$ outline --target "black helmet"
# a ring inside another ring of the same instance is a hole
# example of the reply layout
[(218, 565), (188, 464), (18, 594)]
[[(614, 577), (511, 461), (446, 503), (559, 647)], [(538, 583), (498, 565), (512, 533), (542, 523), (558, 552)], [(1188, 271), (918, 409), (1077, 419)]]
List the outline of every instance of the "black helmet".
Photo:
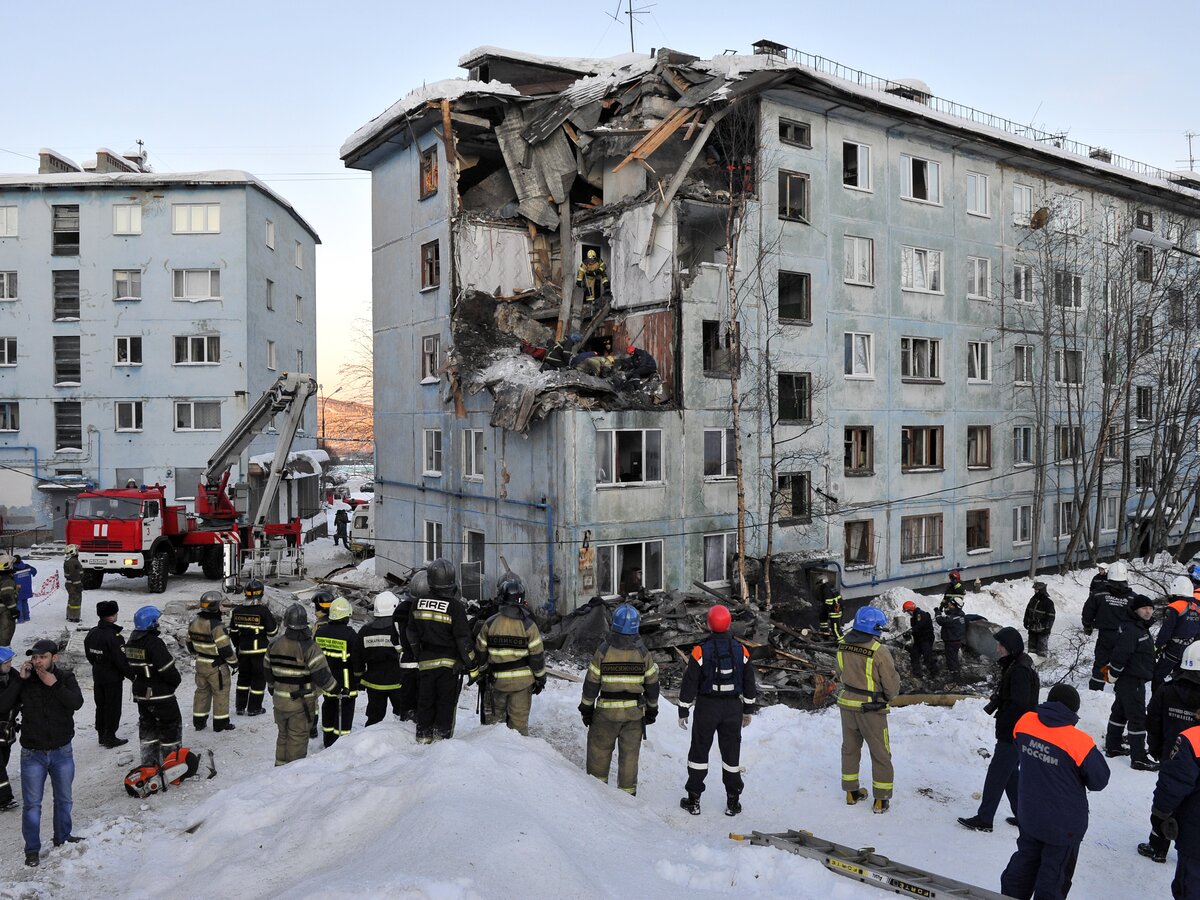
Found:
[(433, 561), (427, 566), (428, 581), (431, 592), (437, 595), (454, 592), (457, 588), (457, 574), (452, 563), (442, 557)]
[(497, 597), (500, 603), (517, 604), (524, 604), (526, 599), (526, 592), (522, 581), (519, 576), (510, 572), (500, 579), (497, 586)]
[(261, 580), (256, 578), (249, 581), (246, 585), (244, 591), (244, 596), (248, 599), (261, 599), (264, 595), (265, 586)]
[(314, 592), (312, 599), (315, 609), (320, 613), (328, 613), (331, 605), (335, 598), (333, 593), (329, 589), (321, 588)]
[(199, 606), (202, 611), (219, 611), (225, 598), (223, 594), (213, 589), (202, 594), (199, 602)]
[(283, 616), (283, 623), (285, 628), (297, 630), (306, 629), (308, 625), (308, 616), (303, 606), (299, 603), (293, 603), (288, 607)]

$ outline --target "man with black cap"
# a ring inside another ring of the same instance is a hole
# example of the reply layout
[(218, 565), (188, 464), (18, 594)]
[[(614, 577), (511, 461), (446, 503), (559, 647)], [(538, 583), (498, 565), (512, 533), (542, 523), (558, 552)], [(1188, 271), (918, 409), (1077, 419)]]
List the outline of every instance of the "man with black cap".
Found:
[(0, 698), (0, 716), (6, 713), (19, 702), (21, 710), (21, 775), (23, 808), (22, 825), (26, 866), (35, 867), (39, 864), (41, 809), (46, 777), (50, 777), (54, 795), (53, 812), (53, 842), (56, 847), (81, 840), (72, 834), (72, 786), (75, 768), (71, 743), (74, 736), (74, 715), (83, 705), (83, 697), (74, 674), (57, 668), (58, 644), (44, 639), (36, 642), (26, 653), (31, 658), (21, 666), (16, 679), (11, 679)]
[[(1128, 753), (1131, 757), (1131, 767), (1136, 770), (1157, 771), (1158, 765), (1149, 758), (1146, 751), (1146, 686), (1153, 676), (1155, 661), (1154, 643), (1149, 631), (1153, 610), (1153, 600), (1135, 593), (1129, 602), (1128, 620), (1122, 624), (1109, 663), (1110, 673), (1115, 677), (1114, 692), (1115, 696), (1107, 728), (1105, 752), (1110, 758)], [(1122, 746), (1122, 737), (1128, 729), (1129, 751)]]
[(86, 635), (84, 643), (87, 658), (92, 668), (94, 697), (96, 706), (95, 724), (99, 745), (111, 749), (127, 744), (129, 740), (116, 737), (121, 718), (123, 681), (134, 677), (126, 656), (122, 627), (116, 624), (119, 608), (116, 601), (107, 600), (96, 603), (96, 611), (99, 621)]
[(1016, 628), (1006, 627), (996, 632), (996, 656), (1000, 672), (999, 682), (984, 711), (995, 716), (996, 745), (987, 771), (980, 806), (975, 816), (956, 820), (963, 826), (975, 831), (992, 832), (994, 818), (1002, 795), (1006, 795), (1014, 814), (1009, 823), (1014, 825), (1018, 807), (1018, 756), (1013, 734), (1014, 727), (1023, 715), (1037, 707), (1040, 684), (1031, 659), (1025, 651), (1023, 641)]
[(1017, 849), (1000, 878), (1001, 892), (1008, 898), (1064, 898), (1069, 893), (1081, 842), (1088, 827), (1088, 791), (1104, 790), (1111, 775), (1107, 764), (1090, 737), (1076, 726), (1080, 702), (1078, 692), (1067, 684), (1057, 684), (1051, 688), (1046, 701), (1020, 718), (1013, 732), (1019, 763), (1017, 818), (1019, 830)]

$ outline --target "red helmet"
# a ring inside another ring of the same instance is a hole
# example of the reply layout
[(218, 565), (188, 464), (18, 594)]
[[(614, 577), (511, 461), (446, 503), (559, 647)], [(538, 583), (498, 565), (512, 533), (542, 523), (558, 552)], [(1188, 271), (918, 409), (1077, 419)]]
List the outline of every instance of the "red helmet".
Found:
[(956, 581), (961, 579), (961, 572), (957, 569), (953, 569), (949, 574), (949, 578)]
[(715, 605), (707, 612), (707, 625), (711, 632), (718, 633), (723, 633), (728, 631), (731, 621), (731, 615), (729, 609), (723, 605)]
[(914, 611), (917, 607), (915, 601), (910, 600), (903, 603), (902, 608), (904, 612), (909, 612)]
[(632, 354), (634, 353), (636, 349), (634, 345), (628, 345), (626, 349), (627, 354)]

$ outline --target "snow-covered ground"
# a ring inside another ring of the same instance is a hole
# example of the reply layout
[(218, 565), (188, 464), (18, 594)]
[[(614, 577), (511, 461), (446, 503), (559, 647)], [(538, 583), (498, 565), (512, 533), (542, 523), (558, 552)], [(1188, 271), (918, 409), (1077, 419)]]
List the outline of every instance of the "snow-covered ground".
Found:
[[(126, 796), (120, 780), (134, 762), (137, 714), (127, 702), (120, 734), (132, 743), (114, 752), (97, 747), (87, 667), (79, 673), (87, 703), (76, 719), (75, 827), (85, 843), (48, 851), (36, 872), (23, 868), (18, 812), (0, 815), (0, 897), (166, 896), (315, 897), (338, 894), (450, 898), (666, 897), (741, 894), (767, 897), (879, 897), (875, 890), (830, 874), (813, 860), (728, 840), (728, 832), (804, 830), (994, 890), (1017, 836), (999, 815), (994, 834), (968, 833), (954, 818), (974, 814), (995, 732), (979, 701), (962, 702), (953, 708), (905, 707), (890, 716), (897, 791), (890, 814), (873, 816), (867, 804), (845, 807), (839, 785), (839, 719), (835, 709), (809, 715), (780, 706), (763, 709), (744, 734), (745, 812), (727, 819), (716, 767), (699, 818), (679, 810), (689, 734), (678, 729), (669, 703), (643, 746), (639, 793), (633, 798), (583, 773), (585, 733), (576, 711), (580, 686), (555, 678), (534, 702), (530, 738), (477, 724), (474, 689), (463, 692), (456, 739), (426, 747), (414, 744), (412, 726), (389, 721), (365, 730), (360, 700), (354, 732), (327, 751), (314, 741), (309, 758), (277, 770), (272, 766), (275, 734), (272, 717), (238, 718), (234, 733), (194, 732), (188, 723), (192, 685), (189, 669), (178, 695), (185, 719), (185, 744), (215, 751), (218, 777), (195, 780), (143, 802)], [(1094, 897), (1168, 896), (1172, 866), (1156, 865), (1136, 855), (1135, 845), (1146, 837), (1154, 775), (1132, 771), (1125, 760), (1114, 760), (1110, 788), (1092, 797), (1092, 818), (1076, 874), (1074, 896)], [(118, 599), (124, 625), (143, 602), (193, 598), (209, 585), (198, 574), (172, 580), (166, 596), (149, 597), (142, 581), (112, 581), (85, 596), (87, 619), (98, 599)], [(967, 610), (1018, 627), (1031, 586), (1025, 578), (968, 594)], [(1051, 657), (1069, 648), (1092, 572), (1077, 578), (1046, 577), (1059, 610)], [(61, 631), (66, 594), (60, 590), (34, 607), (33, 622), (18, 629), (16, 647)], [(1113, 695), (1083, 691), (1082, 727), (1100, 738)], [(349, 560), (326, 539), (309, 546), (310, 567), (318, 574)], [(39, 561), (37, 584), (60, 567), (60, 561)], [(1060, 667), (1052, 658), (1043, 671), (1044, 687)], [(42, 834), (49, 848), (49, 797)], [(899, 604), (907, 596), (895, 591), (887, 600)]]

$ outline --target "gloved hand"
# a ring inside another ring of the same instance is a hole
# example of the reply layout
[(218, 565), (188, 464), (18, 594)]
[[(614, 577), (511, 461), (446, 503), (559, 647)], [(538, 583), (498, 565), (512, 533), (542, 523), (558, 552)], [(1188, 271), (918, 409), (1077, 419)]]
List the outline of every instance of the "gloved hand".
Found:
[(1151, 813), (1152, 828), (1156, 833), (1166, 840), (1173, 841), (1178, 837), (1178, 825), (1177, 821), (1171, 813), (1165, 812), (1153, 807)]
[(468, 686), (475, 685), (481, 678), (485, 670), (481, 668), (476, 668), (469, 671), (468, 676)]
[(681, 710), (678, 721), (679, 727), (684, 730), (687, 730), (689, 715), (685, 710)]
[(535, 677), (533, 686), (532, 687), (532, 694), (536, 696), (544, 690), (546, 683), (546, 676)]
[(1084, 634), (1088, 637), (1092, 636), (1093, 632), (1093, 628), (1084, 628), (1083, 630)]
[(591, 727), (594, 717), (594, 706), (581, 702), (578, 708), (584, 725), (589, 728)]
[(752, 716), (749, 714), (744, 714), (742, 717), (742, 727), (744, 728), (748, 727), (751, 722)]
[(990, 716), (995, 714), (998, 708), (998, 703), (996, 697), (991, 697), (983, 710), (986, 714)]
[(652, 724), (656, 721), (658, 714), (658, 710), (657, 706), (647, 706), (644, 711), (644, 722), (648, 725)]

